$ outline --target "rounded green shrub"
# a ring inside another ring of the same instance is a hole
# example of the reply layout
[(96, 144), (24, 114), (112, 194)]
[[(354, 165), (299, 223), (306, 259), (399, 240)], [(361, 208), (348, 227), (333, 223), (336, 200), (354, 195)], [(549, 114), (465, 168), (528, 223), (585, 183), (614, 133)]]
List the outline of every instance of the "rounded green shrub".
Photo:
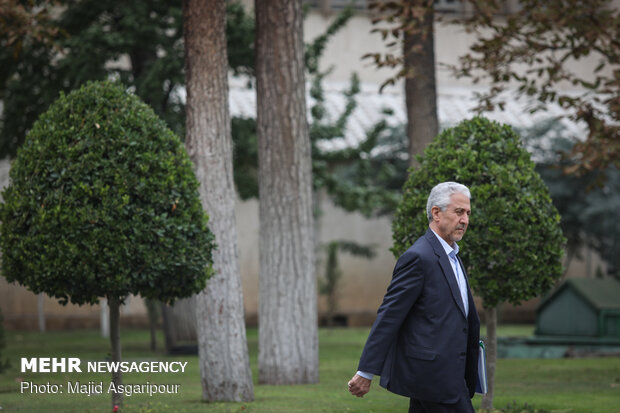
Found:
[(419, 158), (420, 166), (412, 171), (403, 189), (403, 196), (392, 225), (394, 243), (392, 251), (398, 256), (429, 228), (425, 207), (432, 186), (445, 181), (455, 181), (470, 187), (472, 214), (467, 232), (459, 244), (472, 288), (483, 298), (485, 307), (491, 308), (506, 300), (515, 304), (536, 296), (550, 288), (562, 273), (561, 259), (565, 240), (560, 228), (560, 217), (552, 202), (547, 188), (535, 170), (529, 154), (522, 146), (519, 137), (509, 126), (496, 123), (482, 117), (475, 117), (440, 133)]
[(97, 302), (99, 296), (115, 297), (121, 300), (129, 294), (139, 294), (147, 298), (169, 301), (190, 295), (202, 289), (211, 270), (211, 253), (214, 243), (198, 194), (198, 183), (183, 145), (148, 106), (118, 84), (110, 82), (92, 82), (66, 95), (62, 94), (34, 124), (12, 165), (9, 185), (3, 193), (4, 204), (0, 205), (2, 262), (3, 275), (10, 281), (16, 281), (37, 293), (44, 292), (61, 300), (80, 304)]

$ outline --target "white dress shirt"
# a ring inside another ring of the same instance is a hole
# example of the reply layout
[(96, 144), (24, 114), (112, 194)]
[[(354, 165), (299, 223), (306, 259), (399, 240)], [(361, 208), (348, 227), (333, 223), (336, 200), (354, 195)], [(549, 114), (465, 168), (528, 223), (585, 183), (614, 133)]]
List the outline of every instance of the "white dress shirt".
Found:
[(461, 297), (463, 302), (466, 316), (468, 315), (468, 302), (467, 283), (465, 279), (464, 272), (456, 256), (459, 251), (458, 243), (454, 242), (454, 248), (448, 244), (445, 240), (438, 235), (435, 231), (431, 230), (436, 236), (440, 242), (445, 251), (448, 256), (451, 265), (459, 288)]

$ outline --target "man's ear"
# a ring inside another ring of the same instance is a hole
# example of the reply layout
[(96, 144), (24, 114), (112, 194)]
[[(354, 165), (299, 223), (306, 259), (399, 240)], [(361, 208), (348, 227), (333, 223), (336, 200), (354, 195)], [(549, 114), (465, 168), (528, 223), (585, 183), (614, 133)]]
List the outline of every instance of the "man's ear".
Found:
[(433, 206), (431, 209), (431, 213), (434, 221), (437, 220), (438, 220), (438, 213), (442, 210), (437, 206)]

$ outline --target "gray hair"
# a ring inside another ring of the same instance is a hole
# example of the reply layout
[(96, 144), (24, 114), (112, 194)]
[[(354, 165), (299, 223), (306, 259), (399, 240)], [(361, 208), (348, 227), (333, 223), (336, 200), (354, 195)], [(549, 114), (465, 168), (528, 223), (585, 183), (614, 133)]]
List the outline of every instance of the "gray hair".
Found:
[(438, 184), (432, 189), (427, 202), (426, 211), (429, 222), (432, 222), (432, 207), (435, 206), (439, 207), (441, 211), (444, 211), (450, 203), (450, 198), (453, 193), (461, 193), (471, 199), (471, 195), (469, 189), (465, 186), (459, 183), (453, 182), (444, 182), (439, 184)]

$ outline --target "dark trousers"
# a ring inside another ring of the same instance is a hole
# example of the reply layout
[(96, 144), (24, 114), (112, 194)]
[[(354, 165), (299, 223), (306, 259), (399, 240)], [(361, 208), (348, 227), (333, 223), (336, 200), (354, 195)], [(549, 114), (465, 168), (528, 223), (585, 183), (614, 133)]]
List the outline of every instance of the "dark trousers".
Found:
[(467, 388), (464, 384), (460, 399), (456, 403), (450, 404), (438, 403), (420, 400), (411, 398), (410, 401), (409, 413), (476, 413), (472, 405)]

